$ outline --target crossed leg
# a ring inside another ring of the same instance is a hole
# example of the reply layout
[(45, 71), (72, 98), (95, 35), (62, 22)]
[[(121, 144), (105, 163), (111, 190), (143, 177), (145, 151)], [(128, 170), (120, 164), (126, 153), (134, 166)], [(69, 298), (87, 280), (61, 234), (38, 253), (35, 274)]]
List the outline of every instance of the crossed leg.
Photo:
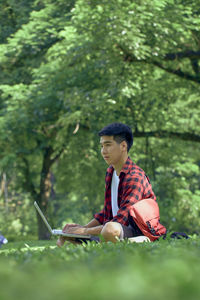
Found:
[(122, 229), (121, 224), (120, 224), (116, 222), (107, 222), (103, 227), (101, 234), (106, 242), (110, 241), (114, 243), (115, 243), (120, 240), (119, 239), (121, 236)]

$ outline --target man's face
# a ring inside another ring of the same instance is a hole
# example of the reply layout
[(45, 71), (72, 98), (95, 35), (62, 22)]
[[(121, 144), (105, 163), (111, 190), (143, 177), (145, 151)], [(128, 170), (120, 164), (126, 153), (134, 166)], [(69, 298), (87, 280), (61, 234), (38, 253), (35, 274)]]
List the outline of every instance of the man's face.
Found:
[(100, 141), (101, 149), (101, 153), (104, 159), (108, 165), (115, 165), (121, 160), (123, 155), (126, 150), (126, 142), (123, 142), (119, 144), (114, 140), (113, 136), (101, 136)]

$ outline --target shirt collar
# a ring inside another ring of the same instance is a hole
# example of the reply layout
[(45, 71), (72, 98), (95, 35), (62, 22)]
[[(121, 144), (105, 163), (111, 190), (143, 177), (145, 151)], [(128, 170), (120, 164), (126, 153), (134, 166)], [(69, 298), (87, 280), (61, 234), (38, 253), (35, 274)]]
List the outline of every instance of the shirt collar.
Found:
[[(129, 171), (133, 163), (131, 159), (129, 158), (131, 157), (128, 157), (120, 172), (119, 177), (121, 174), (122, 173), (127, 174)], [(110, 176), (112, 176), (114, 170), (113, 166), (110, 166), (107, 171)]]
[(129, 171), (132, 164), (132, 162), (130, 158), (131, 157), (128, 157), (120, 172), (120, 176), (122, 172), (123, 173), (127, 174)]

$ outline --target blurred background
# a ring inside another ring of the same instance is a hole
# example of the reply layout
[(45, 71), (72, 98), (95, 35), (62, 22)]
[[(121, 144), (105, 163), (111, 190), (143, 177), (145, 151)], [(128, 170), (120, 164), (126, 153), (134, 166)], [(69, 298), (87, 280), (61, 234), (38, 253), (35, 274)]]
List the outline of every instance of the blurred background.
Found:
[(87, 223), (104, 204), (104, 175), (107, 167), (100, 154), (98, 131), (110, 122), (123, 122), (131, 127), (134, 135), (134, 143), (129, 155), (135, 163), (142, 167), (150, 178), (160, 209), (161, 223), (171, 230), (199, 234), (200, 222), (200, 67), (200, 13), (198, 1), (176, 0), (122, 0), (99, 1), (65, 0), (0, 0), (0, 178), (0, 230), (7, 240), (48, 239), (49, 235), (35, 211), (32, 202), (37, 201), (46, 215), (52, 227), (61, 227), (67, 222)]

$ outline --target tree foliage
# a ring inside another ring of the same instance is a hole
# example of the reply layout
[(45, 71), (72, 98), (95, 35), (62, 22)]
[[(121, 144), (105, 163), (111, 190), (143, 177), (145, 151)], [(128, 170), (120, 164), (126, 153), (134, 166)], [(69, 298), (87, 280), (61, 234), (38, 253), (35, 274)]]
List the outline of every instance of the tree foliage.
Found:
[[(53, 203), (58, 203), (60, 208), (79, 207), (81, 213), (88, 211), (94, 212), (103, 202), (103, 179), (105, 168), (99, 156), (97, 131), (108, 122), (121, 121), (131, 126), (135, 137), (134, 146), (131, 153), (133, 160), (141, 165), (150, 176), (152, 183), (160, 201), (161, 212), (168, 227), (175, 226), (181, 229), (198, 232), (199, 224), (198, 212), (200, 207), (199, 180), (199, 144), (200, 138), (199, 107), (200, 75), (199, 68), (200, 48), (200, 22), (197, 1), (176, 0), (108, 1), (62, 1), (1, 1), (0, 71), (0, 107), (1, 171), (6, 171), (13, 185), (12, 191), (25, 191), (42, 205), (46, 214), (48, 203), (55, 193)], [(39, 237), (43, 238), (47, 235), (39, 222)], [(56, 205), (51, 209), (56, 210)]]

